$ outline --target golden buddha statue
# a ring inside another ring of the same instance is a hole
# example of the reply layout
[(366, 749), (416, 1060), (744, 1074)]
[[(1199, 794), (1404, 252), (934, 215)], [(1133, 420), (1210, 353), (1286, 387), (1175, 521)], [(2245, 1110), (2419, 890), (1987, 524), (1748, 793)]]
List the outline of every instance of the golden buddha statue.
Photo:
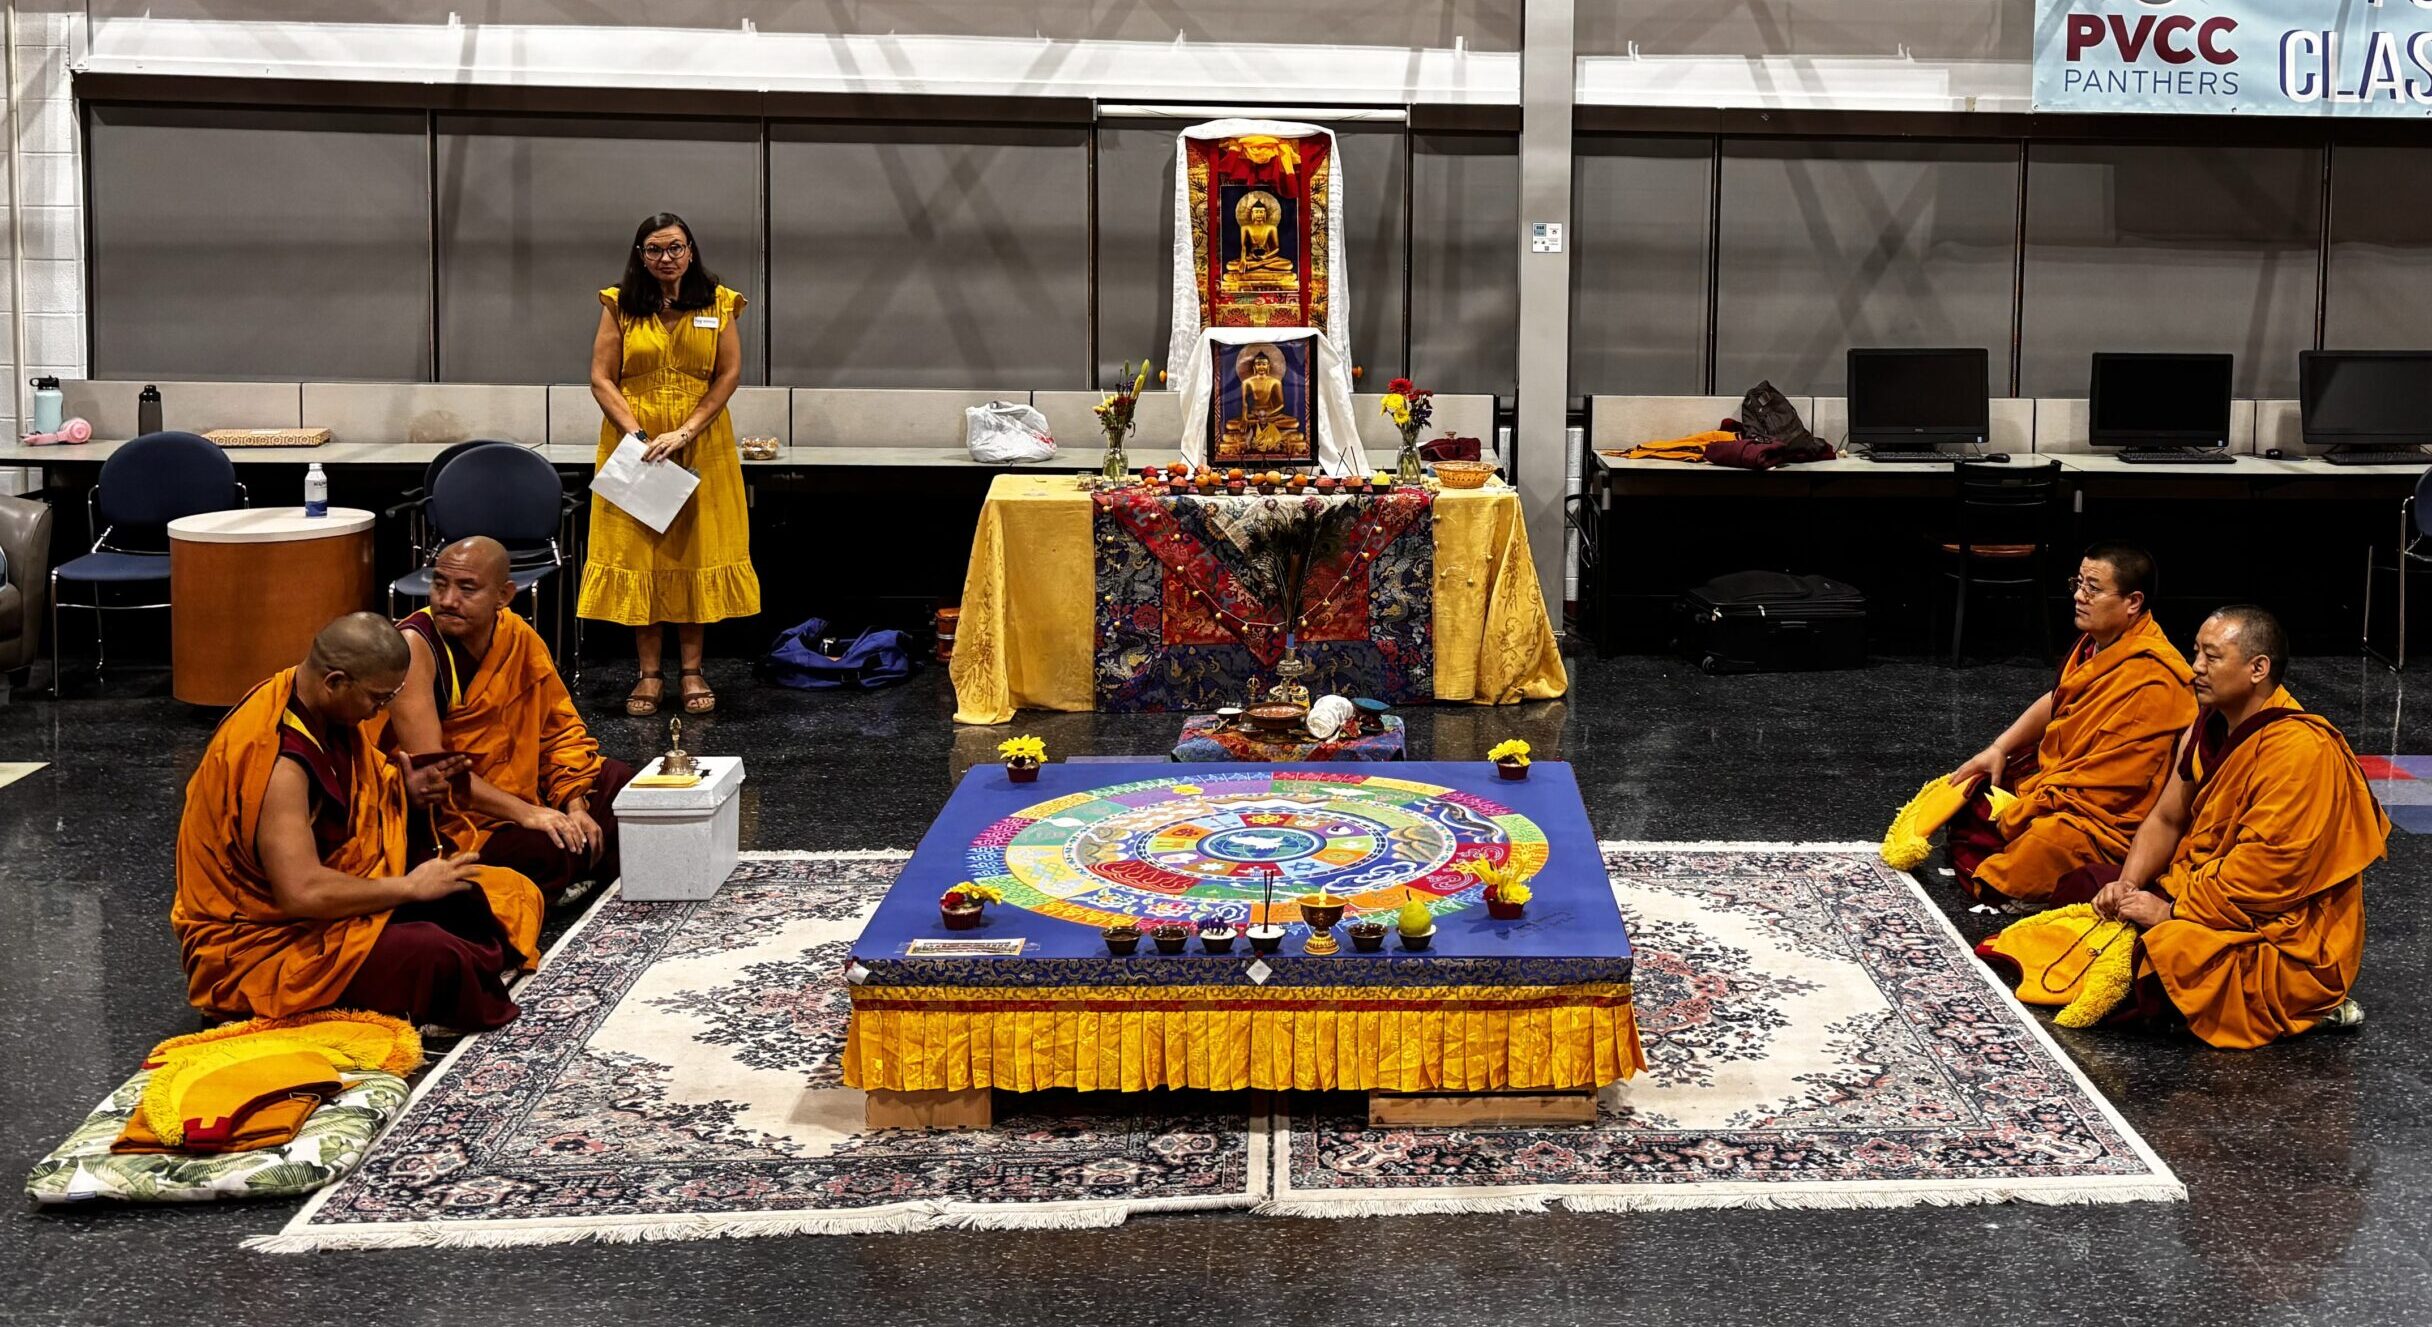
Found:
[(1239, 198), (1234, 209), (1239, 255), (1224, 263), (1221, 287), (1230, 292), (1278, 290), (1287, 291), (1298, 289), (1298, 270), (1292, 259), (1284, 253), (1279, 224), (1283, 209), (1271, 193), (1255, 189)]
[(1271, 345), (1260, 344), (1246, 348), (1236, 360), (1240, 389), (1241, 415), (1223, 422), (1224, 454), (1265, 456), (1306, 455), (1310, 450), (1306, 434), (1285, 397), (1285, 385), (1276, 368), (1276, 353)]

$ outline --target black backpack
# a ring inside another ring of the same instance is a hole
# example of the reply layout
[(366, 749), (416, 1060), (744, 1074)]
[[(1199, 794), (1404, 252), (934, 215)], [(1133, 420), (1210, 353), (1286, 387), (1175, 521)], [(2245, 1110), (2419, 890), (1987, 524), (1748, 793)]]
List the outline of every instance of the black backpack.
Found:
[(1737, 418), (1740, 436), (1749, 441), (1779, 444), (1788, 450), (1784, 460), (1793, 461), (1820, 459), (1831, 454), (1830, 446), (1814, 436), (1790, 401), (1767, 380), (1748, 390), (1743, 398)]

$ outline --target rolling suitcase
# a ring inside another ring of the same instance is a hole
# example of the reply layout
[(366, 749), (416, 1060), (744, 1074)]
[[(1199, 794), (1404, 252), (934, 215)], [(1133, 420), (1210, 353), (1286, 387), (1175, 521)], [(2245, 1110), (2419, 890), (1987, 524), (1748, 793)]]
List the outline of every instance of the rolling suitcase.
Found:
[(1723, 576), (1684, 593), (1677, 603), (1676, 648), (1710, 674), (1855, 668), (1865, 663), (1866, 613), (1864, 594), (1855, 588), (1823, 577), (1750, 570)]

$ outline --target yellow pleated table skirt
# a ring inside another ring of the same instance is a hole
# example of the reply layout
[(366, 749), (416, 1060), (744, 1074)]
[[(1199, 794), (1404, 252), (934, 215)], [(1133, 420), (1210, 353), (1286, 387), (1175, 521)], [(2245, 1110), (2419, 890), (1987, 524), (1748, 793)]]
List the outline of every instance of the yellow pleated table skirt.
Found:
[(843, 1073), (847, 1085), (868, 1090), (927, 1091), (976, 1089), (1140, 1091), (1157, 1088), (1500, 1092), (1589, 1088), (1628, 1078), (1645, 1066), (1627, 983), (1553, 986), (1247, 988), (1094, 986), (1065, 988), (855, 987)]
[[(1082, 712), (1094, 708), (1093, 678), (1095, 566), (1092, 547), (1093, 502), (1070, 475), (1001, 475), (992, 482), (971, 551), (951, 669), (959, 724), (1004, 724), (1021, 708)], [(1521, 506), (1514, 491), (1443, 491), (1434, 502), (1434, 688), (1437, 701), (1495, 704), (1560, 697), (1567, 691), (1567, 675), (1532, 559)]]

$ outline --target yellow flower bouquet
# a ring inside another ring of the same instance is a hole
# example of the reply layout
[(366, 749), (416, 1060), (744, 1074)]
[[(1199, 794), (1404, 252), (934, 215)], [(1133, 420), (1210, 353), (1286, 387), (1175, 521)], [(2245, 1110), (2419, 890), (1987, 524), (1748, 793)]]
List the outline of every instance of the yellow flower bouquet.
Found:
[(1017, 783), (1035, 782), (1040, 768), (1046, 757), (1046, 748), (1044, 740), (1030, 734), (1004, 740), (998, 747), (999, 756), (1004, 760), (1011, 781)]
[(963, 881), (949, 888), (940, 898), (941, 920), (946, 928), (952, 930), (976, 929), (982, 923), (985, 904), (1004, 902), (1003, 890), (995, 886), (968, 881)]
[(1530, 762), (1530, 746), (1526, 741), (1514, 738), (1505, 740), (1489, 750), (1487, 758), (1495, 764), (1501, 776), (1508, 780), (1525, 779)]
[(1524, 905), (1533, 898), (1533, 892), (1522, 881), (1522, 872), (1516, 865), (1491, 863), (1483, 860), (1472, 859), (1458, 864), (1455, 870), (1479, 881), (1485, 886), (1483, 896), (1491, 917), (1507, 920), (1521, 918)]

